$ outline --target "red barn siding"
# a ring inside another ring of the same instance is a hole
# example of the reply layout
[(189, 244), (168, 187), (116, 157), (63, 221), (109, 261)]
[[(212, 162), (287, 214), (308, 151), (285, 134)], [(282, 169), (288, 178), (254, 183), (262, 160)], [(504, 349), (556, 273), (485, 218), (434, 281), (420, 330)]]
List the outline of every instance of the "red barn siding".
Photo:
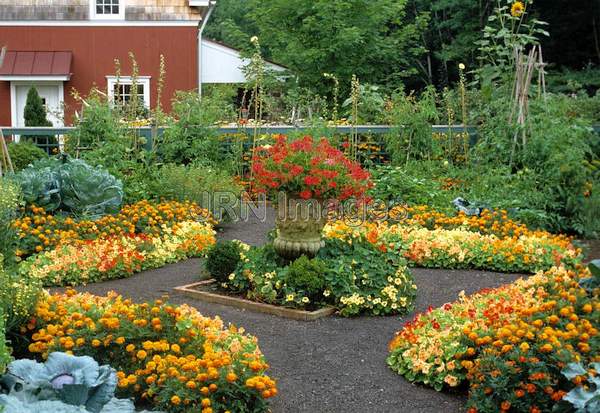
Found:
[[(115, 74), (114, 58), (121, 61), (121, 76), (131, 76), (131, 66), (128, 53), (133, 52), (138, 63), (140, 76), (151, 76), (150, 85), (150, 98), (152, 107), (156, 107), (157, 97), (156, 87), (159, 75), (160, 54), (165, 55), (166, 67), (165, 85), (162, 95), (161, 104), (166, 111), (170, 111), (170, 103), (175, 91), (196, 89), (198, 85), (198, 47), (196, 27), (106, 27), (102, 26), (60, 27), (36, 27), (2, 26), (0, 30), (0, 40), (10, 51), (72, 51), (73, 57), (71, 67), (72, 75), (70, 81), (64, 83), (66, 124), (70, 124), (74, 111), (79, 109), (71, 95), (73, 87), (83, 95), (87, 94), (94, 84), (105, 91), (107, 85), (106, 76)], [(0, 80), (0, 125), (11, 125), (10, 91), (10, 82)]]

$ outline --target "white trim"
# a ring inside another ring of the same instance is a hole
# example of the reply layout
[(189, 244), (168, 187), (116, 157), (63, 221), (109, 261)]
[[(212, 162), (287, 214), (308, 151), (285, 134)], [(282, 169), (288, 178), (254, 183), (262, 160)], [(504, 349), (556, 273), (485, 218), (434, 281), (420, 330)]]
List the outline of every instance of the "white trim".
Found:
[(2, 75), (0, 77), (0, 81), (13, 81), (24, 82), (55, 81), (59, 81), (61, 82), (70, 80), (70, 75)]
[[(121, 85), (132, 85), (132, 80), (131, 76), (121, 76), (119, 77), (111, 75), (106, 75), (107, 83), (107, 91), (109, 99), (112, 102), (114, 99), (114, 86), (117, 82), (117, 78)], [(138, 76), (137, 79), (139, 84), (144, 86), (144, 95), (143, 93), (144, 106), (150, 110), (151, 105), (150, 94), (150, 84), (151, 76)]]
[[(203, 32), (215, 7), (214, 3), (209, 4), (208, 10), (202, 19), (202, 23), (198, 31), (198, 43), (197, 47), (198, 51), (197, 61), (198, 81), (198, 93), (201, 98), (202, 96), (202, 86), (203, 82), (202, 77), (202, 67), (203, 63), (202, 60)], [(192, 0), (190, 0), (190, 4), (191, 6)]]
[(33, 27), (56, 26), (82, 27), (87, 26), (106, 26), (111, 27), (126, 26), (147, 27), (151, 27), (155, 26), (160, 27), (198, 27), (200, 21), (184, 20), (139, 21), (127, 20), (74, 20), (66, 21), (32, 20), (8, 21), (4, 20), (0, 22), (0, 26), (20, 26)]
[(206, 7), (210, 5), (211, 1), (209, 0), (189, 0), (189, 6), (194, 7)]
[(89, 0), (89, 16), (90, 20), (125, 20), (125, 14), (126, 0), (118, 0), (119, 14), (97, 14), (96, 9), (97, 4), (97, 0)]

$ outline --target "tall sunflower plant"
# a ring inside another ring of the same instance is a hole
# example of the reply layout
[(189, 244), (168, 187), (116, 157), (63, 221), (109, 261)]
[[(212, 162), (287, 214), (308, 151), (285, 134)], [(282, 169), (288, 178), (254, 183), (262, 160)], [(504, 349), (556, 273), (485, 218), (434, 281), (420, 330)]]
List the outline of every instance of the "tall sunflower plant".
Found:
[(502, 77), (514, 73), (516, 62), (516, 50), (525, 50), (534, 45), (539, 45), (541, 37), (550, 36), (545, 27), (549, 24), (534, 17), (530, 10), (534, 0), (497, 0), (496, 7), (489, 17), (486, 25), (483, 30), (482, 39), (477, 42), (481, 66), (477, 73), (481, 84), (491, 83), (502, 79)]

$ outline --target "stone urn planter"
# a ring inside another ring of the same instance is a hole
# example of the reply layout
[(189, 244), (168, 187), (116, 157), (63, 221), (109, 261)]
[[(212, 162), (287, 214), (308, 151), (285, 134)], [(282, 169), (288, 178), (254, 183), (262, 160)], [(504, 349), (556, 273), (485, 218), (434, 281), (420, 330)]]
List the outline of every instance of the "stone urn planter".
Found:
[(278, 205), (276, 223), (277, 235), (274, 241), (274, 248), (281, 257), (291, 260), (295, 259), (303, 255), (313, 258), (324, 245), (324, 241), (322, 238), (322, 231), (326, 223), (326, 215), (323, 209), (323, 203), (318, 200), (297, 200), (288, 198), (288, 201)]

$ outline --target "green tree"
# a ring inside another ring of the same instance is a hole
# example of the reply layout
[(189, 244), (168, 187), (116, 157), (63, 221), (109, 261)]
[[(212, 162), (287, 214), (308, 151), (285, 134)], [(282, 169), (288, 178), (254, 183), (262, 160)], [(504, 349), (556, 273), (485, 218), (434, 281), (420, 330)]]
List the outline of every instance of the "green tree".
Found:
[(251, 1), (247, 0), (219, 0), (206, 28), (204, 33), (205, 37), (222, 42), (232, 47), (251, 53), (253, 48), (249, 41), (250, 37), (258, 31), (252, 20), (250, 19)]
[[(51, 122), (46, 119), (46, 110), (42, 99), (39, 95), (37, 90), (35, 87), (31, 87), (28, 92), (26, 103), (24, 110), (24, 116), (25, 126), (30, 127), (34, 127), (38, 126), (43, 127), (53, 126)], [(39, 135), (41, 136), (30, 136), (30, 140), (38, 145), (42, 142), (45, 143), (45, 148), (48, 153), (51, 153), (50, 145), (55, 146), (57, 143), (55, 136)]]
[(420, 13), (413, 19), (409, 19), (405, 9), (408, 0), (306, 0), (302, 1), (274, 0), (267, 2), (256, 0), (248, 0), (252, 6), (248, 16), (256, 26), (258, 36), (267, 56), (289, 67), (298, 77), (299, 85), (309, 87), (322, 93), (329, 92), (330, 87), (323, 80), (323, 73), (335, 74), (343, 87), (348, 85), (353, 74), (370, 83), (382, 85), (388, 90), (401, 86), (403, 79), (416, 75), (415, 61), (426, 51), (420, 42), (419, 33), (426, 28), (428, 17), (426, 13)]
[(30, 127), (42, 126), (43, 127), (48, 126), (52, 126), (51, 122), (47, 120), (46, 115), (46, 110), (43, 103), (42, 99), (39, 95), (37, 90), (35, 87), (31, 87), (28, 92), (27, 97), (26, 104), (24, 110), (24, 116), (25, 126)]

